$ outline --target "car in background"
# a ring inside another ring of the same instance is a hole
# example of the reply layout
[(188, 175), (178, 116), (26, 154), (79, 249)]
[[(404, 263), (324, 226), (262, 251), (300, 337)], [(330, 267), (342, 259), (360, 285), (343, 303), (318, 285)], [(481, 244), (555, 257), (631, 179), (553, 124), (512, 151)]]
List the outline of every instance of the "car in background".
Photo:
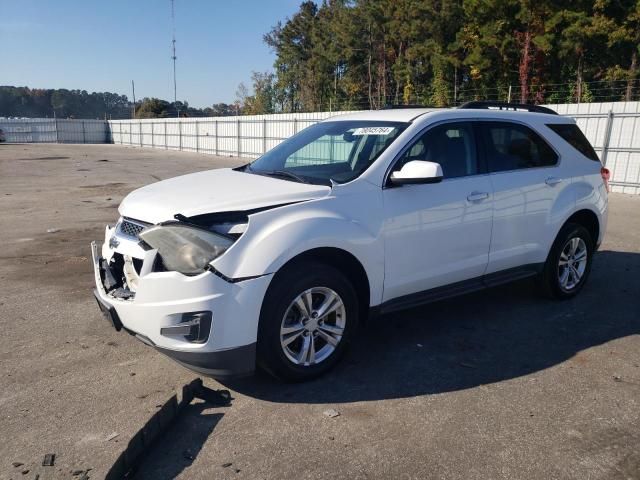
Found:
[(238, 168), (205, 171), (158, 182), (133, 191), (121, 202), (117, 224), (106, 227), (103, 244), (92, 244), (96, 302), (112, 324), (191, 369), (215, 377), (251, 374), (257, 365), (286, 381), (300, 381), (318, 376), (335, 365), (368, 318), (527, 277), (535, 277), (545, 293), (556, 299), (572, 298), (583, 288), (590, 272), (593, 256), (603, 238), (607, 222), (607, 172), (574, 120), (542, 107), (474, 102), (454, 110), (394, 109), (354, 113), (331, 118), (302, 130), (256, 160)]

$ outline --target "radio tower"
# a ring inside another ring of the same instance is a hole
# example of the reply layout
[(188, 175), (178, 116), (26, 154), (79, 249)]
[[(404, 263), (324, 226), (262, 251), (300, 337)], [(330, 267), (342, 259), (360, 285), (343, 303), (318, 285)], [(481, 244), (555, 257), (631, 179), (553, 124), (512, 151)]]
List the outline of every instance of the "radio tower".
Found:
[(177, 102), (177, 98), (176, 75), (176, 50), (175, 27), (175, 19), (174, 4), (174, 0), (171, 0), (171, 6), (172, 28), (172, 50), (173, 70), (174, 96), (174, 103)]

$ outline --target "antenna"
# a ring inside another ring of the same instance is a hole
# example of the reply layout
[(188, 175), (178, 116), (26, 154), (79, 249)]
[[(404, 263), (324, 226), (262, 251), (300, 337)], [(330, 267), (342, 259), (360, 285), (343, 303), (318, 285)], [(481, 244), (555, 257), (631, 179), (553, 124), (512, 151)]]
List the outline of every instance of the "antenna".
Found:
[(177, 102), (177, 98), (176, 75), (176, 49), (175, 26), (175, 17), (174, 4), (174, 0), (171, 0), (171, 9), (172, 31), (172, 50), (173, 70), (174, 96), (174, 103)]

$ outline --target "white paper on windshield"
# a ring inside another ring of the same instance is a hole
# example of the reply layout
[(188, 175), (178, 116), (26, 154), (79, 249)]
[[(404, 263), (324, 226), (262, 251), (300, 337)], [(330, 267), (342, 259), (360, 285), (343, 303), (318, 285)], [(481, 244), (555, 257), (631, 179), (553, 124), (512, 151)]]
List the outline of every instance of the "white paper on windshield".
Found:
[(353, 133), (354, 136), (375, 135), (389, 135), (396, 127), (385, 127), (379, 126), (381, 127), (368, 127), (356, 128)]

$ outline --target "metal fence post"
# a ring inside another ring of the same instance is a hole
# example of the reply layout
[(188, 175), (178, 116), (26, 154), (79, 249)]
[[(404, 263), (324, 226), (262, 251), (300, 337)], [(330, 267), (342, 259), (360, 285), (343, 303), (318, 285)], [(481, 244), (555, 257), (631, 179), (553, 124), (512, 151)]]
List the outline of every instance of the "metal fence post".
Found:
[(266, 135), (267, 129), (267, 122), (266, 118), (263, 118), (263, 154), (266, 153), (267, 145), (267, 133)]
[(59, 143), (58, 125), (58, 121), (57, 118), (54, 119), (54, 123), (55, 133), (56, 143)]
[(132, 124), (133, 123), (129, 122), (129, 145), (133, 145), (132, 140)]
[(605, 129), (605, 133), (603, 145), (602, 158), (602, 162), (603, 166), (606, 166), (609, 149), (613, 122), (614, 118), (614, 114), (612, 110), (609, 110), (607, 118), (607, 121)]
[(153, 149), (155, 147), (154, 136), (154, 126), (155, 124), (152, 120), (151, 125), (151, 145)]
[(169, 149), (168, 148), (168, 144), (167, 127), (167, 123), (168, 122), (164, 121), (164, 142), (165, 150)]
[(215, 155), (217, 156), (219, 155), (218, 146), (218, 120), (215, 120), (215, 132), (214, 130), (215, 136)]
[(195, 127), (196, 145), (196, 152), (199, 152), (199, 123), (196, 119), (195, 122)]
[(85, 126), (85, 122), (83, 119), (82, 124), (82, 128), (83, 140), (83, 144), (86, 143), (86, 133)]
[(294, 133), (295, 135), (298, 131), (298, 121), (297, 117), (295, 118), (294, 119)]
[(142, 121), (141, 121), (138, 123), (139, 127), (139, 139), (140, 147), (143, 147), (143, 140), (142, 125)]
[(182, 123), (179, 118), (178, 121), (179, 139), (179, 149), (181, 152), (182, 148)]
[(240, 120), (238, 117), (237, 122), (237, 136), (236, 134), (237, 142), (237, 156), (240, 157), (241, 155), (241, 147), (240, 142), (241, 144), (240, 124)]

